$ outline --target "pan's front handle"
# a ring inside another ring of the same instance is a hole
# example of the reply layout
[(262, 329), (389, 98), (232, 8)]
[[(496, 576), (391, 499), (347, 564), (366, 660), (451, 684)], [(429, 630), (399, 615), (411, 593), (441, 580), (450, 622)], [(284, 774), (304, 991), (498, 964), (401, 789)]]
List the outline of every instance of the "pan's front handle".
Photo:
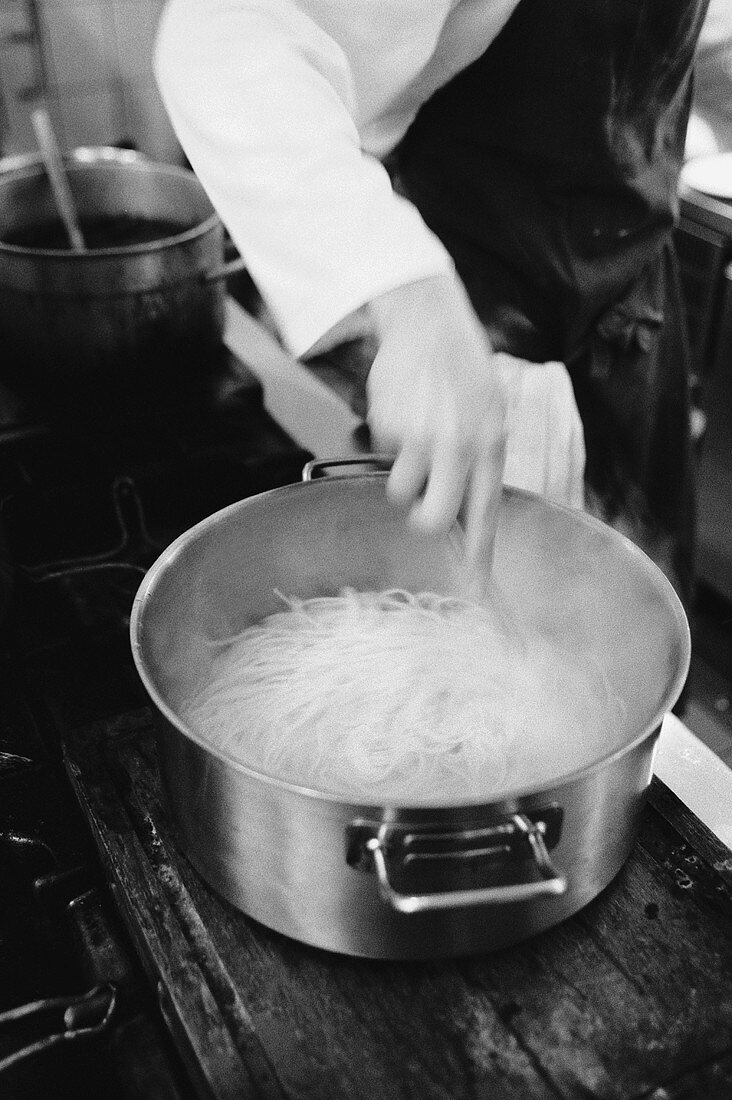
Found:
[[(552, 805), (538, 812), (518, 813), (495, 825), (445, 832), (439, 832), (382, 822), (375, 831), (373, 823), (358, 821), (350, 826), (348, 841), (348, 862), (362, 870), (374, 870), (377, 876), (380, 895), (393, 909), (404, 914), (486, 905), (525, 902), (541, 896), (563, 894), (567, 888), (567, 879), (552, 863), (548, 850), (558, 842), (563, 814), (560, 807)], [(404, 893), (394, 887), (391, 873), (420, 861), (423, 865), (459, 863), (463, 865), (487, 858), (495, 860), (499, 870), (506, 870), (519, 854), (524, 860), (530, 852), (532, 868), (539, 876), (530, 881), (421, 893)]]
[[(344, 469), (350, 467), (362, 467), (358, 472), (362, 473), (364, 467), (375, 467), (375, 472), (386, 472), (392, 467), (394, 457), (382, 454), (368, 454), (360, 456), (353, 456), (323, 460), (312, 460), (305, 465), (302, 474), (302, 481), (307, 482), (327, 476), (328, 471), (334, 469)], [(337, 476), (346, 476), (342, 474)]]

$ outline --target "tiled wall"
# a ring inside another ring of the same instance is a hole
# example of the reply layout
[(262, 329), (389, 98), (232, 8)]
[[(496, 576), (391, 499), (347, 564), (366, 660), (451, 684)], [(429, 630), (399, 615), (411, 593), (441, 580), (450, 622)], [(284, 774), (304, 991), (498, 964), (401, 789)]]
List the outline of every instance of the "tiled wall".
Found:
[(150, 68), (154, 36), (164, 0), (0, 0), (0, 94), (3, 112), (0, 118), (0, 150), (4, 156), (33, 149), (35, 144), (29, 115), (41, 96), (46, 99), (62, 146), (129, 143), (158, 160), (180, 161), (180, 151), (164, 111)]

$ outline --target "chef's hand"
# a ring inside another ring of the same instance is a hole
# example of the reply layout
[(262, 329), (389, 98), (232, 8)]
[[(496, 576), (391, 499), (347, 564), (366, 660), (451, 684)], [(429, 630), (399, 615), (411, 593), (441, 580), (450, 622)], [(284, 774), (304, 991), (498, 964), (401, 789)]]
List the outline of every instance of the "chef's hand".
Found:
[(410, 507), (410, 520), (423, 530), (447, 531), (461, 512), (464, 524), (468, 558), (490, 565), (504, 465), (507, 388), (500, 365), (492, 353), (489, 342), (458, 277), (436, 276), (398, 287), (371, 302), (371, 313), (376, 326), (378, 349), (367, 380), (368, 422), (377, 448), (396, 455), (386, 487), (391, 498)]

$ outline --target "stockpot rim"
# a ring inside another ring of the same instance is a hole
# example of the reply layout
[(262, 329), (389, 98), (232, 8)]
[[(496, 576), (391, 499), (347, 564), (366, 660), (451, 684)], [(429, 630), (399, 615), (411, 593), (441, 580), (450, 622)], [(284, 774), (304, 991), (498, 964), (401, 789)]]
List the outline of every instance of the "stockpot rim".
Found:
[[(157, 163), (145, 154), (137, 150), (119, 146), (99, 145), (84, 145), (62, 152), (63, 163), (81, 163), (86, 164), (104, 162), (113, 162), (117, 164), (126, 164), (138, 162)], [(39, 150), (15, 154), (10, 154), (0, 159), (0, 177), (7, 172), (14, 172), (43, 165), (43, 158)]]
[[(490, 808), (521, 804), (586, 780), (628, 755), (660, 730), (664, 718), (680, 696), (689, 671), (691, 655), (691, 633), (684, 608), (671, 582), (646, 553), (626, 536), (588, 513), (554, 502), (526, 490), (504, 485), (502, 494), (536, 501), (572, 516), (573, 520), (604, 532), (610, 531), (639, 562), (650, 578), (667, 597), (679, 626), (679, 659), (677, 672), (665, 696), (664, 703), (635, 737), (599, 758), (574, 770), (536, 784), (508, 788), (482, 801), (456, 799), (443, 803), (375, 802), (297, 784), (252, 767), (230, 756), (187, 727), (173, 709), (161, 696), (147, 671), (140, 636), (146, 606), (161, 575), (171, 567), (184, 548), (207, 530), (247, 507), (249, 503), (288, 495), (294, 491), (322, 491), (323, 481), (313, 480), (292, 483), (241, 499), (209, 515), (179, 535), (150, 566), (135, 595), (130, 618), (130, 641), (134, 664), (145, 690), (159, 713), (174, 730), (225, 766), (253, 780), (298, 796), (343, 807), (358, 807), (365, 813), (381, 815), (397, 808), (400, 814), (414, 816), (481, 813)], [(350, 476), (348, 480), (387, 479), (387, 472), (375, 471)]]
[[(223, 224), (200, 181), (192, 170), (173, 164), (155, 161), (135, 151), (103, 146), (77, 148), (62, 156), (71, 173), (88, 169), (107, 171), (129, 171), (147, 175), (153, 173), (160, 179), (170, 178), (184, 181), (197, 188), (203, 201), (209, 205), (211, 211), (203, 219), (186, 230), (151, 241), (138, 244), (81, 250), (38, 248), (14, 245), (0, 238), (0, 255), (30, 259), (39, 259), (62, 264), (134, 256), (156, 253), (185, 245), (197, 240)], [(28, 153), (0, 160), (0, 189), (7, 179), (15, 181), (44, 176), (45, 168), (40, 154)]]

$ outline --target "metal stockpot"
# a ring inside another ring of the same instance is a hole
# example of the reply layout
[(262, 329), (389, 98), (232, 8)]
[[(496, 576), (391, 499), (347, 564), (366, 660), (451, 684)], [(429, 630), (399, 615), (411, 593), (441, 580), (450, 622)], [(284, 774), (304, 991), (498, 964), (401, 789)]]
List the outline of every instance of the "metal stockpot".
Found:
[(504, 489), (493, 575), (514, 608), (526, 608), (534, 622), (574, 631), (573, 644), (601, 657), (610, 688), (622, 696), (630, 716), (625, 730), (609, 730), (606, 746), (591, 763), (531, 788), (510, 789), (482, 804), (373, 805), (304, 789), (246, 767), (213, 750), (180, 719), (181, 703), (211, 668), (207, 639), (232, 635), (276, 609), (274, 589), (303, 596), (337, 593), (345, 584), (368, 590), (393, 586), (459, 595), (463, 590), (464, 565), (453, 538), (430, 538), (408, 528), (403, 512), (386, 499), (383, 473), (314, 479), (246, 499), (211, 516), (177, 539), (150, 569), (136, 597), (130, 626), (134, 659), (159, 721), (159, 758), (165, 790), (181, 847), (207, 882), (248, 915), (289, 936), (333, 951), (380, 958), (420, 958), (481, 952), (517, 942), (564, 919), (595, 897), (617, 873), (630, 851), (652, 772), (653, 753), (663, 716), (677, 699), (688, 670), (691, 643), (684, 611), (668, 580), (640, 550), (601, 522), (528, 494)]
[(187, 371), (200, 371), (200, 357), (221, 341), (224, 321), (224, 276), (234, 269), (223, 264), (223, 228), (196, 176), (186, 169), (155, 163), (133, 152), (107, 148), (81, 148), (63, 158), (80, 219), (120, 218), (143, 219), (171, 225), (161, 239), (135, 244), (75, 251), (8, 243), (23, 233), (58, 219), (51, 189), (40, 156), (22, 156), (0, 162), (0, 341), (3, 347), (2, 377), (22, 393), (56, 411), (60, 405), (64, 413), (84, 402), (127, 400), (140, 406), (154, 385), (181, 384)]

